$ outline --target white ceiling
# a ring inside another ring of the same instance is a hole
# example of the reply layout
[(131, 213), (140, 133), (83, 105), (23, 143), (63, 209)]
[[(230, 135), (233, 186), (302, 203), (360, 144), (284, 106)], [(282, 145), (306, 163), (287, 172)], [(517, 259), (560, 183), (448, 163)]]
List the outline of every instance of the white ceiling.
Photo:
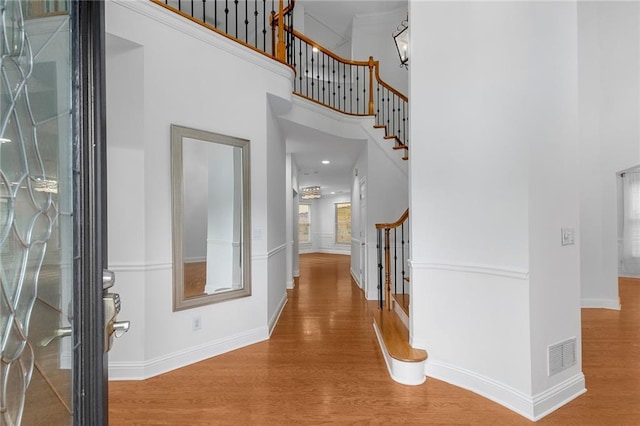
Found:
[[(365, 145), (365, 141), (338, 137), (286, 120), (280, 120), (282, 129), (287, 138), (286, 152), (291, 154), (299, 170), (298, 182), (300, 187), (313, 186), (320, 186), (322, 195), (327, 196), (333, 192), (337, 195), (351, 192), (352, 175), (355, 163)], [(330, 165), (321, 164), (322, 160), (330, 160)]]
[(408, 0), (359, 0), (339, 1), (327, 0), (298, 0), (295, 4), (304, 6), (305, 14), (315, 20), (319, 21), (322, 25), (347, 39), (351, 40), (351, 27), (354, 15), (367, 15), (374, 14), (396, 10), (402, 8), (407, 8)]

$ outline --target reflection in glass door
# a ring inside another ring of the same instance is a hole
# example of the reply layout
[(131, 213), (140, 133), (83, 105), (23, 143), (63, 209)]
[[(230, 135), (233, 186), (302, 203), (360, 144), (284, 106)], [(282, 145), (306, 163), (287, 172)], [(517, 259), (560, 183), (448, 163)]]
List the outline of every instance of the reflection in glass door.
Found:
[(71, 55), (68, 6), (66, 1), (13, 1), (0, 1), (0, 333), (0, 425), (71, 424), (73, 412), (72, 385), (73, 381), (72, 310), (73, 269), (72, 174)]

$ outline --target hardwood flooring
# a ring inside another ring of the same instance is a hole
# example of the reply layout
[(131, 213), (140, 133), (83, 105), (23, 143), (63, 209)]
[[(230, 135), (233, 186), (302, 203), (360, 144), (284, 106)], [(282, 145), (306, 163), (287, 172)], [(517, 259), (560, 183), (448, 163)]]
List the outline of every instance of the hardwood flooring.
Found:
[[(226, 354), (144, 381), (110, 383), (110, 425), (191, 425), (224, 424), (278, 425), (285, 424), (367, 424), (371, 423), (410, 424), (520, 425), (533, 423), (503, 407), (473, 393), (431, 378), (422, 385), (413, 387), (397, 384), (389, 377), (373, 331), (371, 315), (361, 291), (350, 280), (348, 255), (301, 255), (300, 264), (301, 277), (295, 289), (289, 292), (289, 301), (270, 340)], [(583, 310), (583, 370), (586, 376), (588, 392), (537, 423), (543, 425), (640, 425), (640, 283), (621, 279), (620, 288), (623, 311), (593, 309)]]

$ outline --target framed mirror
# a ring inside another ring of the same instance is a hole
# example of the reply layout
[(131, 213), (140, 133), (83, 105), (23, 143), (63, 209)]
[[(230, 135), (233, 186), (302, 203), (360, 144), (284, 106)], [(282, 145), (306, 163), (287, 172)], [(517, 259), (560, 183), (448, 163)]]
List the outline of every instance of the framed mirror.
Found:
[(237, 298), (249, 296), (251, 292), (250, 264), (251, 260), (250, 236), (249, 141), (205, 131), (171, 124), (172, 195), (173, 213), (173, 309), (176, 311)]

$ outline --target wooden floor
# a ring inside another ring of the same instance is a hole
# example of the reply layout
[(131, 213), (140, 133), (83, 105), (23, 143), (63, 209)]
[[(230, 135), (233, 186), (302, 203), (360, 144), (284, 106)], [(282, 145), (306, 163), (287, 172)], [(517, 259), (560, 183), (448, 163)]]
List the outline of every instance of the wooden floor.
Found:
[[(302, 255), (300, 262), (301, 275), (297, 288), (289, 293), (289, 301), (270, 340), (144, 381), (110, 383), (110, 425), (182, 425), (237, 424), (247, 425), (388, 423), (423, 424), (517, 425), (533, 423), (501, 406), (475, 394), (430, 378), (422, 385), (413, 387), (397, 384), (389, 377), (373, 331), (371, 316), (361, 291), (350, 280), (349, 257), (334, 255)], [(583, 309), (583, 370), (586, 376), (588, 392), (537, 423), (541, 425), (640, 425), (640, 284), (621, 279), (620, 289), (623, 311)]]

